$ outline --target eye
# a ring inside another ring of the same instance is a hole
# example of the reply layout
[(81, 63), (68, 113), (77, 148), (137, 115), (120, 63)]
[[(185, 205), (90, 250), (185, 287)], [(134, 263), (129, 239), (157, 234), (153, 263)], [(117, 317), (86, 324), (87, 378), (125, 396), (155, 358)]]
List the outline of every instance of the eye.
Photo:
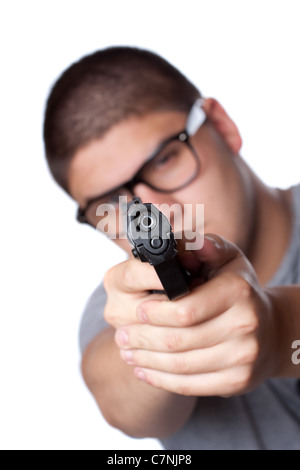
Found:
[(113, 194), (108, 198), (107, 203), (111, 204), (115, 206), (118, 206), (119, 202), (119, 194), (115, 193)]
[(168, 164), (169, 162), (170, 164), (173, 158), (174, 160), (177, 156), (177, 152), (174, 150), (167, 152), (161, 155), (160, 155), (154, 160), (153, 164), (157, 167), (162, 167)]

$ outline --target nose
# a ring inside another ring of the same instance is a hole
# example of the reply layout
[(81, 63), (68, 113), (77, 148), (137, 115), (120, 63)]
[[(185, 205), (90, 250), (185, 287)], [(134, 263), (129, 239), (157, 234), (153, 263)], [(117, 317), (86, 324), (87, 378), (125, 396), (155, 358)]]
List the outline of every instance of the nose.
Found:
[(140, 197), (143, 203), (151, 203), (157, 207), (167, 218), (174, 229), (178, 231), (182, 230), (182, 206), (176, 199), (172, 193), (163, 193), (151, 188), (143, 183), (137, 183), (133, 189), (134, 195)]

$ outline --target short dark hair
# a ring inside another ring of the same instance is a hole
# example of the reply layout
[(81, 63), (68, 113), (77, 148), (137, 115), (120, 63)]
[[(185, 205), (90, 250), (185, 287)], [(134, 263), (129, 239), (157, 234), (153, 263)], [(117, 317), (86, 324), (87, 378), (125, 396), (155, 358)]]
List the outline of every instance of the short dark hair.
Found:
[(55, 83), (50, 93), (46, 106), (44, 124), (44, 137), (46, 157), (52, 174), (57, 183), (68, 192), (68, 170), (71, 159), (78, 150), (91, 141), (101, 137), (114, 125), (132, 115), (141, 115), (154, 111), (179, 110), (187, 113), (194, 102), (201, 94), (196, 88), (182, 73), (164, 59), (149, 51), (131, 47), (111, 47), (85, 56), (65, 70)]

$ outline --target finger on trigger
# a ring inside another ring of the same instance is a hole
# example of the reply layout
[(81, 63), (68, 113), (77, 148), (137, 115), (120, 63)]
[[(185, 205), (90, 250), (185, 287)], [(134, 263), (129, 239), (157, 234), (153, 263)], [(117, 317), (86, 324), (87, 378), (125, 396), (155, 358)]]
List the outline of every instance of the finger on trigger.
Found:
[(128, 260), (109, 269), (104, 278), (104, 286), (121, 290), (129, 293), (141, 291), (162, 290), (163, 288), (161, 283), (153, 267), (147, 263), (143, 263), (138, 260)]

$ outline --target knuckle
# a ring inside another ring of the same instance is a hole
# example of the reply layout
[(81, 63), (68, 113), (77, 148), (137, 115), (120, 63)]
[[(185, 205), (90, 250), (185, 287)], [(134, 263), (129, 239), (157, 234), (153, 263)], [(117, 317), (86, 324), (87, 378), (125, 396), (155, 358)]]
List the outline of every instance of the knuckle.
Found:
[(248, 357), (246, 358), (247, 362), (245, 363), (249, 364), (253, 363), (257, 361), (260, 355), (260, 346), (258, 340), (253, 338), (250, 345), (248, 349)]
[(241, 315), (240, 315), (236, 324), (236, 328), (235, 328), (239, 334), (247, 335), (250, 334), (255, 334), (259, 331), (260, 324), (258, 316), (254, 310), (250, 309), (243, 311)]
[(182, 327), (186, 327), (194, 324), (196, 317), (196, 313), (194, 308), (190, 305), (183, 305), (185, 306), (181, 306), (177, 309), (176, 316), (176, 321), (178, 325)]
[(180, 374), (185, 373), (187, 369), (187, 366), (185, 358), (181, 355), (180, 355), (173, 357), (173, 371)]
[(117, 328), (124, 324), (126, 324), (126, 318), (123, 313), (125, 312), (121, 312), (114, 303), (108, 300), (105, 306), (104, 305), (103, 316), (105, 321), (110, 325), (115, 328)]
[(252, 363), (256, 362), (259, 356), (259, 345), (257, 341), (253, 339), (252, 340), (248, 342), (247, 346), (242, 349), (237, 358), (236, 363), (236, 364), (240, 366), (254, 364)]
[(134, 327), (132, 337), (134, 338), (133, 343), (134, 341), (134, 347), (137, 349), (143, 349), (141, 350), (148, 349), (148, 348), (151, 342), (151, 340), (149, 343), (149, 333), (148, 329), (143, 327), (145, 325), (140, 326), (139, 324), (138, 326)]
[(223, 274), (228, 286), (230, 286), (236, 298), (241, 298), (245, 299), (249, 297), (251, 295), (252, 289), (251, 285), (250, 284), (244, 277), (239, 274), (235, 272), (227, 272)]
[(119, 324), (118, 317), (111, 312), (114, 312), (110, 309), (105, 308), (104, 311), (104, 318), (106, 322), (110, 325), (114, 327), (117, 327)]
[(145, 359), (145, 355), (144, 355), (142, 350), (136, 349), (132, 349), (131, 352), (132, 355), (131, 360), (134, 364), (136, 366), (142, 366), (147, 367), (147, 362)]
[(186, 385), (183, 383), (179, 383), (175, 389), (175, 393), (179, 394), (177, 395), (191, 396), (192, 394), (190, 387)]
[(123, 265), (122, 274), (122, 283), (126, 289), (131, 286), (132, 286), (133, 280), (131, 265), (130, 263), (126, 263), (126, 261)]
[(250, 388), (252, 375), (252, 371), (250, 367), (245, 366), (239, 368), (232, 373), (228, 381), (230, 393), (233, 395), (245, 392)]
[(247, 333), (249, 333), (254, 334), (258, 332), (260, 325), (259, 317), (258, 316), (255, 311), (251, 310), (249, 313), (248, 318), (248, 322), (246, 323), (246, 327)]
[(165, 341), (167, 349), (171, 351), (177, 351), (181, 349), (182, 347), (182, 334), (175, 330), (168, 334), (167, 335)]

